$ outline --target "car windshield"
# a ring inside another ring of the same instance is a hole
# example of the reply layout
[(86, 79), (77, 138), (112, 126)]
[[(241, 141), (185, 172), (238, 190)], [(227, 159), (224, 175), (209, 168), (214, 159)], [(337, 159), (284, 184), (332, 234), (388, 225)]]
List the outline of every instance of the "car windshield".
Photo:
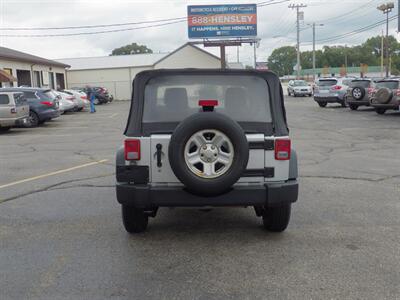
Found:
[(318, 82), (318, 86), (332, 86), (336, 84), (337, 84), (337, 80), (333, 79), (329, 80), (319, 80)]
[(349, 86), (352, 87), (360, 87), (367, 88), (369, 87), (371, 82), (368, 80), (353, 80), (350, 84)]
[(383, 88), (394, 89), (398, 89), (399, 87), (399, 81), (380, 81), (382, 82), (378, 82), (376, 85), (377, 88)]
[(231, 76), (211, 75), (191, 75), (187, 76), (177, 75), (171, 76), (162, 76), (151, 79), (145, 88), (143, 122), (178, 122), (199, 111), (199, 100), (218, 100), (218, 105), (214, 110), (226, 115), (239, 122), (264, 122), (268, 123), (272, 122), (270, 107), (269, 90), (266, 81), (256, 76), (243, 76), (235, 75)]
[(305, 81), (295, 81), (293, 85), (296, 86), (308, 86), (307, 82)]

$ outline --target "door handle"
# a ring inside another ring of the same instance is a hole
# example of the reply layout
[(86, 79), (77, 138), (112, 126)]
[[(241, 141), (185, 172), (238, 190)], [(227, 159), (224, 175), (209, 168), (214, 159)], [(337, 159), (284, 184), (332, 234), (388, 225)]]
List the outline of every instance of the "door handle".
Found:
[(157, 163), (157, 167), (161, 168), (162, 166), (161, 158), (162, 154), (162, 146), (161, 144), (157, 144), (156, 147), (157, 151), (156, 152)]

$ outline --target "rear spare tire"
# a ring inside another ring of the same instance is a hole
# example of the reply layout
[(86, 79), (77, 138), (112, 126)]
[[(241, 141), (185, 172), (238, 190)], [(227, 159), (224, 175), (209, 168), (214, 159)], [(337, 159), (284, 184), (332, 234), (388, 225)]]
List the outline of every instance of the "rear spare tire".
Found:
[(355, 100), (359, 100), (358, 101), (364, 98), (365, 94), (365, 89), (362, 87), (355, 87), (354, 89), (353, 87), (351, 94), (352, 92), (352, 96)]
[(375, 97), (378, 103), (382, 104), (386, 104), (390, 102), (393, 96), (393, 91), (387, 88), (381, 88), (376, 92)]
[(187, 190), (197, 195), (212, 196), (221, 194), (229, 190), (238, 180), (242, 175), (247, 166), (249, 155), (248, 143), (244, 132), (238, 123), (226, 116), (215, 112), (203, 112), (190, 116), (179, 124), (172, 135), (168, 151), (170, 164), (173, 171), (177, 177), (185, 186)]

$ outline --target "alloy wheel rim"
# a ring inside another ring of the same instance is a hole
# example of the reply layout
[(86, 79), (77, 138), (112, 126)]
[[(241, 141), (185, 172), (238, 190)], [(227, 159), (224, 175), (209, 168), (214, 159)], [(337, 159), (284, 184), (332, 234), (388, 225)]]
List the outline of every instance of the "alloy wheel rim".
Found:
[(220, 177), (228, 171), (232, 165), (234, 156), (234, 149), (231, 140), (221, 131), (213, 129), (208, 129), (206, 130), (202, 130), (195, 133), (189, 138), (185, 145), (184, 156), (185, 162), (190, 171), (199, 177), (207, 179), (216, 178)]

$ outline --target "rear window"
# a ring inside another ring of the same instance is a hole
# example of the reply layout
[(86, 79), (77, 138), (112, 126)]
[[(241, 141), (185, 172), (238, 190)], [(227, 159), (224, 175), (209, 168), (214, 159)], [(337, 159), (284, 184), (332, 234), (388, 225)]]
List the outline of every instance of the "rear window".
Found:
[(331, 80), (319, 80), (317, 84), (319, 85), (317, 86), (332, 86), (337, 84), (337, 80), (333, 79)]
[(384, 87), (390, 89), (398, 89), (399, 87), (399, 82), (397, 81), (381, 81), (383, 82), (378, 82), (376, 85), (377, 88), (382, 88)]
[(143, 123), (162, 122), (178, 122), (195, 113), (201, 109), (198, 105), (199, 100), (218, 100), (218, 105), (214, 110), (218, 112), (227, 115), (238, 122), (255, 122), (272, 123), (270, 107), (269, 90), (266, 81), (256, 76), (250, 76), (192, 75), (188, 76), (176, 75), (170, 76), (162, 76), (151, 79), (145, 88), (143, 120)]
[(14, 99), (16, 104), (19, 105), (24, 104), (26, 101), (25, 97), (23, 93), (15, 93), (14, 95), (13, 93)]
[(47, 91), (39, 93), (38, 94), (40, 98), (40, 99), (45, 100), (52, 100), (56, 99), (57, 95), (53, 91), (49, 90), (50, 91)]
[(343, 81), (342, 79), (342, 84), (348, 86), (351, 84), (352, 80), (353, 79), (344, 79)]
[(0, 97), (0, 105), (4, 105), (9, 104), (10, 100), (9, 102), (9, 96), (5, 94), (1, 94)]
[(359, 87), (368, 88), (370, 86), (371, 82), (367, 80), (355, 80), (350, 83), (350, 87)]
[(36, 93), (34, 92), (26, 91), (22, 92), (24, 93), (25, 98), (30, 99), (37, 99)]

